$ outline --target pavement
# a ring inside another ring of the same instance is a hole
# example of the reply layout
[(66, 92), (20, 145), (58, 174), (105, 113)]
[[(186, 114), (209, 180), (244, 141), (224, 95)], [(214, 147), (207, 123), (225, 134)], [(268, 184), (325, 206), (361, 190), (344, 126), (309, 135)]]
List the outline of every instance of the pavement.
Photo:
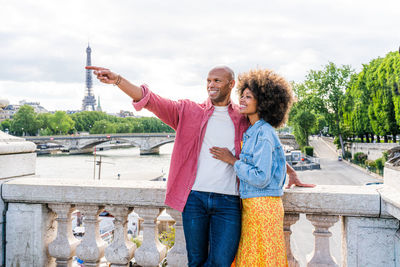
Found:
[[(364, 185), (371, 182), (381, 182), (383, 179), (378, 179), (364, 170), (355, 167), (343, 161), (338, 161), (338, 153), (334, 145), (318, 137), (312, 137), (309, 144), (314, 147), (314, 153), (320, 160), (321, 170), (315, 170), (297, 171), (298, 176), (302, 182), (315, 184), (316, 186), (321, 185)], [(293, 253), (299, 261), (300, 266), (306, 266), (307, 261), (306, 256), (312, 253), (314, 246), (314, 237), (312, 234), (314, 228), (309, 221), (305, 218), (305, 214), (301, 214), (300, 219), (292, 228), (291, 244)], [(341, 266), (341, 225), (339, 221), (331, 228), (332, 236), (330, 239), (330, 247), (332, 256), (335, 258), (339, 266)]]

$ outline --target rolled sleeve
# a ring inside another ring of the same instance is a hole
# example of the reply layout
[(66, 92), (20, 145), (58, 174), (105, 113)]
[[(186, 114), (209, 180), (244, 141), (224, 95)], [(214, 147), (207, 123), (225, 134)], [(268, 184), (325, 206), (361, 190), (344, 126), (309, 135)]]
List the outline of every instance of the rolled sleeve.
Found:
[(137, 112), (143, 109), (147, 104), (150, 98), (150, 91), (147, 85), (144, 84), (140, 86), (142, 90), (142, 94), (143, 96), (141, 100), (137, 101), (132, 101), (133, 106)]

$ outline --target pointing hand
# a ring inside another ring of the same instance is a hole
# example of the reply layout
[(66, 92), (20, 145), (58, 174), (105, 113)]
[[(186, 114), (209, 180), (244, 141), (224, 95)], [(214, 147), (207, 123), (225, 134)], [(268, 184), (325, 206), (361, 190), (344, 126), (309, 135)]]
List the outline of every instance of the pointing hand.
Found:
[(118, 74), (116, 74), (110, 71), (109, 69), (101, 67), (91, 66), (86, 66), (85, 68), (89, 70), (94, 70), (94, 72), (93, 72), (97, 77), (97, 79), (104, 83), (109, 84), (115, 84), (118, 78)]

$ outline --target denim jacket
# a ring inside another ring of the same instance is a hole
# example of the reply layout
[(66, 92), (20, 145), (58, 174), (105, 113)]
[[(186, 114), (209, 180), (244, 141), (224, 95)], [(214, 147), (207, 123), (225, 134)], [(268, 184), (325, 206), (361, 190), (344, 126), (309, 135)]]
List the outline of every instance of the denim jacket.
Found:
[(286, 177), (286, 162), (284, 152), (278, 136), (273, 127), (262, 119), (260, 119), (245, 132), (243, 136), (243, 145), (239, 160), (235, 162), (234, 167), (236, 173), (240, 181), (239, 191), (241, 198), (248, 198), (268, 196), (283, 196), (283, 187)]

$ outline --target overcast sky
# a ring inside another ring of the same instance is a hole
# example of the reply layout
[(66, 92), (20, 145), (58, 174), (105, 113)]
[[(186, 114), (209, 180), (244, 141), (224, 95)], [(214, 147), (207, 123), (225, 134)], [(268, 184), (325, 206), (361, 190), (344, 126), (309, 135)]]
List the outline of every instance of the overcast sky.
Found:
[[(136, 84), (147, 83), (154, 92), (173, 99), (187, 98), (201, 102), (207, 97), (205, 80), (209, 69), (220, 64), (231, 66), (237, 74), (256, 67), (273, 69), (291, 81), (302, 82), (309, 69), (320, 69), (330, 61), (338, 65), (349, 64), (356, 70), (372, 59), (398, 49), (400, 42), (400, 0), (281, 0), (277, 1), (265, 0), (228, 1), (210, 0), (187, 1), (117, 0), (112, 1), (98, 0), (70, 0), (66, 1), (50, 0), (0, 0), (0, 99), (8, 99), (12, 104), (22, 100), (37, 101), (48, 110), (80, 110), (85, 88), (85, 76), (86, 48), (89, 41), (92, 49), (92, 65), (108, 67)], [(93, 87), (96, 98), (100, 96), (103, 110), (110, 113), (126, 110), (133, 110), (130, 99), (115, 86), (101, 84), (95, 79)], [(143, 111), (140, 115), (149, 115)]]

